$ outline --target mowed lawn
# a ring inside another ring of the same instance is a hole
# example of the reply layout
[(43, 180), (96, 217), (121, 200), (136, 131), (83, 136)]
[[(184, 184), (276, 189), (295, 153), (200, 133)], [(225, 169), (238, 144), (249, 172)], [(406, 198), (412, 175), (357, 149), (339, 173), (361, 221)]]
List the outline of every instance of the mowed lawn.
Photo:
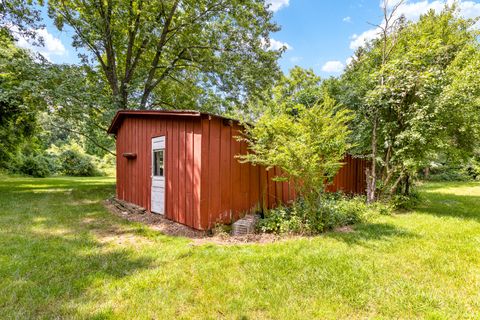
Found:
[(369, 224), (356, 226), (353, 233), (330, 233), (317, 237), (270, 244), (225, 246), (210, 244), (196, 246), (188, 239), (165, 236), (142, 225), (121, 220), (105, 210), (101, 201), (114, 193), (114, 180), (110, 178), (54, 178), (44, 179), (10, 178), (3, 176), (0, 180), (0, 318), (157, 319), (223, 319), (414, 318), (447, 319), (480, 317), (480, 183), (430, 183), (421, 188), (424, 202), (415, 212), (379, 218)]

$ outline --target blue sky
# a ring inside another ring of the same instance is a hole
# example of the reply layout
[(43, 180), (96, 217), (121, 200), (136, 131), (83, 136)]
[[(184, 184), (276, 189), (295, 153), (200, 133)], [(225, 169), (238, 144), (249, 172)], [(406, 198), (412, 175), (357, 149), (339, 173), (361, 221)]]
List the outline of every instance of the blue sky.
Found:
[[(271, 35), (271, 47), (275, 48), (284, 45), (288, 48), (279, 62), (282, 69), (286, 72), (295, 65), (299, 65), (305, 68), (311, 68), (323, 77), (339, 75), (353, 53), (355, 48), (361, 45), (365, 40), (372, 39), (378, 33), (369, 23), (377, 23), (381, 22), (380, 0), (266, 0), (271, 4), (270, 8), (274, 13), (274, 19), (281, 27), (281, 31)], [(19, 40), (19, 45), (41, 52), (49, 59), (56, 63), (78, 63), (77, 52), (71, 46), (71, 39), (72, 33), (68, 31), (59, 32), (45, 14), (46, 30), (39, 30), (45, 41), (45, 46), (41, 48), (33, 48), (24, 40)], [(442, 0), (409, 0), (401, 7), (400, 12), (410, 20), (415, 20), (430, 9), (441, 10), (446, 2)], [(461, 14), (466, 17), (480, 16), (480, 0), (460, 1)]]

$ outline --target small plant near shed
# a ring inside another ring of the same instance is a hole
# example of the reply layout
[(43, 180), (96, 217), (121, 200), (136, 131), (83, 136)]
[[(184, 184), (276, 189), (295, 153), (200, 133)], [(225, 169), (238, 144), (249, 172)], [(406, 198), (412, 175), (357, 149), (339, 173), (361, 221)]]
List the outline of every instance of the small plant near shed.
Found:
[[(306, 226), (315, 230), (324, 229), (325, 223), (334, 217), (328, 216), (335, 213), (330, 208), (329, 200), (324, 198), (326, 183), (331, 181), (342, 165), (341, 161), (350, 146), (347, 141), (350, 131), (347, 125), (351, 118), (350, 113), (337, 104), (332, 98), (325, 94), (322, 102), (307, 106), (301, 104), (291, 105), (287, 103), (277, 104), (273, 102), (269, 109), (258, 119), (254, 126), (246, 125), (245, 135), (239, 139), (246, 141), (251, 152), (245, 155), (238, 156), (240, 161), (264, 166), (268, 169), (275, 167), (280, 168), (282, 173), (274, 178), (277, 181), (289, 181), (303, 200), (299, 208), (288, 209), (289, 222), (294, 223), (297, 216), (302, 221), (310, 221)], [(273, 213), (272, 224), (275, 219), (284, 221), (281, 210)], [(282, 229), (282, 226), (265, 226), (266, 229)], [(290, 226), (286, 229), (295, 228)]]
[(334, 195), (326, 195), (318, 200), (314, 208), (308, 208), (308, 203), (301, 199), (294, 202), (291, 206), (287, 207), (281, 206), (266, 212), (265, 218), (260, 220), (258, 224), (258, 228), (260, 232), (285, 234), (285, 233), (296, 234), (317, 234), (340, 227), (365, 222), (379, 215), (390, 215), (393, 207), (379, 202), (372, 204), (367, 204), (364, 197), (356, 197), (350, 198), (343, 195)]

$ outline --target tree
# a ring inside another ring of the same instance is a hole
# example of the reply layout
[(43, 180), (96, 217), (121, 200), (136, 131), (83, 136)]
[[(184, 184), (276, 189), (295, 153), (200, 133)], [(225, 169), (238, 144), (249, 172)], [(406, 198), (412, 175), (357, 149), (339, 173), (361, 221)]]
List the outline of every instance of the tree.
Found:
[(35, 30), (42, 27), (39, 6), (43, 5), (43, 0), (36, 1), (32, 0), (25, 1), (23, 0), (9, 0), (0, 2), (0, 33), (4, 36), (8, 35), (16, 37), (21, 36), (32, 40), (36, 40), (40, 45), (44, 40), (40, 38), (36, 34)]
[(248, 100), (245, 108), (235, 110), (229, 114), (232, 117), (242, 119), (247, 122), (255, 122), (268, 108), (275, 108), (275, 106), (282, 105), (286, 108), (293, 109), (299, 104), (308, 107), (312, 106), (322, 101), (323, 93), (321, 78), (311, 69), (304, 69), (298, 66), (291, 69), (287, 75), (283, 74), (274, 84), (273, 87), (268, 86), (262, 91), (260, 96)]
[(243, 140), (247, 142), (250, 152), (246, 155), (239, 156), (240, 161), (265, 166), (267, 170), (273, 167), (279, 167), (283, 173), (275, 178), (278, 180), (290, 181), (298, 193), (309, 204), (309, 208), (313, 210), (324, 190), (326, 183), (332, 179), (342, 165), (341, 161), (349, 147), (347, 140), (349, 133), (347, 123), (351, 118), (348, 111), (344, 109), (339, 110), (334, 100), (325, 95), (322, 104), (318, 103), (307, 107), (301, 104), (296, 104), (293, 110), (287, 103), (280, 105), (272, 105), (258, 120), (254, 126), (246, 125), (246, 131)]
[[(357, 51), (354, 61), (347, 69), (341, 80), (342, 91), (335, 97), (355, 112), (356, 118), (353, 122), (353, 141), (357, 146), (356, 153), (371, 153), (372, 167), (367, 173), (367, 180), (370, 184), (367, 191), (369, 201), (373, 201), (378, 195), (400, 192), (409, 193), (411, 179), (420, 168), (425, 167), (439, 150), (472, 149), (468, 144), (475, 140), (470, 136), (469, 143), (465, 138), (460, 144), (458, 128), (472, 127), (475, 116), (469, 119), (458, 114), (472, 114), (472, 108), (467, 108), (477, 98), (460, 93), (469, 103), (461, 106), (457, 104), (455, 117), (443, 98), (453, 80), (454, 71), (449, 71), (465, 49), (478, 47), (476, 33), (471, 27), (476, 20), (466, 20), (459, 17), (455, 6), (445, 8), (439, 15), (432, 11), (424, 15), (415, 23), (400, 20), (395, 29)], [(474, 134), (474, 130), (470, 130), (469, 134)]]
[(41, 92), (39, 84), (36, 79), (41, 77), (42, 71), (38, 65), (28, 53), (28, 52), (15, 46), (13, 38), (8, 34), (0, 34), (0, 68), (1, 72), (0, 81), (0, 167), (4, 168), (13, 164), (18, 153), (23, 144), (32, 140), (37, 129), (37, 113), (46, 106), (41, 97)]
[[(380, 53), (379, 67), (378, 65), (379, 72), (375, 73), (379, 87), (385, 86), (385, 74), (384, 70), (385, 66), (389, 60), (393, 50), (396, 46), (397, 40), (398, 29), (402, 22), (402, 17), (396, 17), (396, 13), (398, 9), (404, 1), (400, 0), (389, 9), (389, 0), (383, 0), (382, 6), (383, 20), (381, 24), (376, 26), (380, 31), (381, 38), (377, 43)], [(371, 124), (371, 168), (367, 168), (366, 174), (367, 196), (367, 202), (373, 202), (376, 197), (377, 173), (377, 147), (378, 137), (379, 111), (380, 106), (375, 99), (366, 100), (364, 113), (366, 117)]]
[[(128, 108), (179, 107), (175, 95), (184, 97), (190, 88), (195, 88), (187, 101), (191, 102), (215, 96), (225, 104), (221, 107), (227, 108), (234, 104), (238, 105), (248, 97), (257, 94), (260, 89), (270, 85), (279, 70), (276, 61), (282, 51), (267, 50), (269, 33), (279, 29), (271, 22), (272, 14), (265, 5), (263, 0), (158, 0), (154, 1), (136, 0), (124, 1), (102, 0), (79, 1), (73, 0), (52, 0), (48, 3), (50, 16), (54, 19), (57, 27), (62, 30), (66, 24), (75, 30), (73, 46), (79, 49), (85, 65), (91, 66), (96, 64), (108, 86), (116, 108)], [(165, 92), (176, 85), (180, 87), (176, 92)], [(200, 92), (204, 97), (197, 97)]]
[(48, 142), (46, 147), (55, 142), (59, 136), (63, 142), (71, 138), (80, 138), (84, 140), (83, 146), (88, 153), (102, 156), (106, 153), (115, 154), (110, 150), (114, 149), (114, 139), (105, 133), (116, 110), (112, 106), (112, 101), (104, 82), (99, 79), (96, 74), (81, 66), (69, 65), (59, 65), (46, 63), (44, 67), (44, 75), (42, 79), (42, 89), (48, 105), (47, 111), (40, 120), (46, 132), (43, 136), (44, 140)]

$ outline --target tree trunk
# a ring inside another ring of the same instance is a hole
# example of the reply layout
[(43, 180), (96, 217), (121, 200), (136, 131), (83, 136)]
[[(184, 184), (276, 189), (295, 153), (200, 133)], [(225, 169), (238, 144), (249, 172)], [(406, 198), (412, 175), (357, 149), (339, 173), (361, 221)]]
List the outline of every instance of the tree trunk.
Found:
[(370, 203), (374, 202), (376, 198), (376, 168), (377, 146), (377, 131), (378, 121), (376, 113), (373, 122), (371, 148), (372, 146), (371, 163), (371, 168), (366, 172), (367, 176), (367, 202)]
[(410, 194), (410, 178), (409, 174), (407, 174), (405, 180), (405, 191), (404, 195), (409, 196)]
[(430, 175), (430, 171), (429, 167), (425, 167), (427, 168), (424, 168), (424, 178), (428, 179), (429, 175)]

